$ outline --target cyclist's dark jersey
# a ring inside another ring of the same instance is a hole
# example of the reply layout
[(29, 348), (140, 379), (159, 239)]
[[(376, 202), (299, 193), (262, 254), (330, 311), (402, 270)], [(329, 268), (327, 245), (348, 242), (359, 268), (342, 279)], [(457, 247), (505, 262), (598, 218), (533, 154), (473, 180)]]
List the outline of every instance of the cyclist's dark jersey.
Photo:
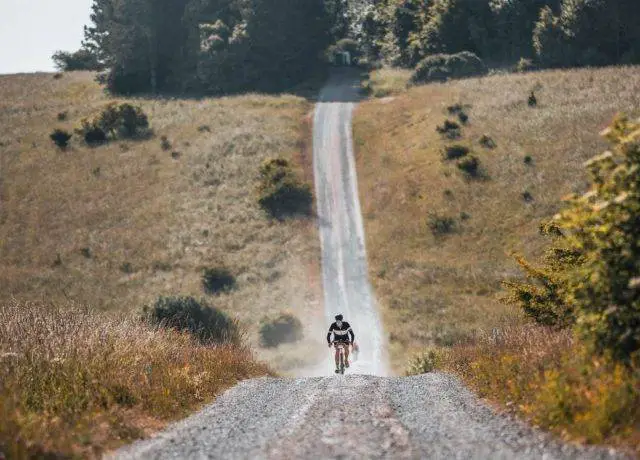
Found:
[(355, 335), (351, 327), (347, 321), (343, 321), (340, 327), (339, 325), (338, 327), (337, 322), (332, 323), (330, 327), (327, 335), (327, 339), (328, 343), (331, 343), (331, 334), (333, 333), (335, 342), (349, 342), (349, 335), (352, 343), (355, 339)]

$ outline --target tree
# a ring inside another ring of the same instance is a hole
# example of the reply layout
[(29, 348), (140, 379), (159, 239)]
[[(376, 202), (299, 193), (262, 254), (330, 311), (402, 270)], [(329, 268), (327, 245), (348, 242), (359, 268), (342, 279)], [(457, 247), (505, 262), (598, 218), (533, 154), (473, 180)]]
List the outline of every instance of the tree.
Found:
[(103, 68), (96, 55), (87, 49), (81, 48), (80, 50), (73, 52), (57, 51), (52, 57), (52, 59), (56, 68), (62, 71), (77, 71), (81, 70), (98, 71)]

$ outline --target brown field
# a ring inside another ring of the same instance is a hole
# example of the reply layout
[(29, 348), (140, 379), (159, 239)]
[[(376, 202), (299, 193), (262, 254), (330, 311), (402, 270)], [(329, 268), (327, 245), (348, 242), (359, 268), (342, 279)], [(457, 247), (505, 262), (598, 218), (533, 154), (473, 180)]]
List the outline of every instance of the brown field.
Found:
[[(382, 307), (385, 325), (395, 333), (390, 334), (392, 360), (396, 370), (402, 370), (409, 355), (429, 345), (448, 346), (503, 324), (517, 325), (523, 321), (519, 313), (497, 301), (502, 294), (500, 281), (520, 274), (511, 252), (518, 252), (535, 261), (546, 242), (538, 233), (538, 223), (557, 212), (562, 195), (585, 188), (587, 178), (581, 164), (607, 146), (597, 135), (619, 111), (640, 115), (640, 69), (636, 67), (541, 72), (516, 75), (503, 75), (415, 87), (394, 97), (362, 103), (355, 117), (355, 135), (360, 188), (370, 261), (371, 277)], [(443, 161), (443, 147), (457, 143), (468, 146), (481, 163), (479, 178), (466, 178), (453, 161)], [(461, 130), (462, 138), (452, 142), (435, 131), (447, 118), (455, 120), (457, 116), (448, 114), (447, 107), (457, 103), (464, 105), (470, 121)], [(434, 235), (429, 225), (444, 222), (449, 217), (451, 228)], [(478, 141), (485, 133), (497, 143), (495, 150), (482, 147)], [(527, 100), (531, 90), (535, 90), (538, 107), (528, 107)]]
[[(159, 295), (190, 295), (204, 298), (200, 275), (205, 267), (227, 266), (237, 278), (236, 290), (206, 300), (239, 319), (248, 330), (251, 343), (257, 344), (257, 323), (264, 314), (289, 310), (311, 324), (315, 313), (322, 315), (315, 283), (319, 253), (313, 224), (307, 220), (271, 221), (258, 206), (255, 194), (259, 166), (267, 157), (284, 156), (302, 162), (308, 128), (305, 118), (312, 106), (301, 97), (249, 95), (216, 99), (133, 99), (148, 114), (155, 137), (142, 141), (117, 141), (95, 148), (86, 147), (76, 134), (66, 152), (58, 150), (48, 137), (56, 126), (72, 131), (83, 117), (96, 113), (110, 101), (89, 73), (69, 73), (57, 80), (50, 74), (0, 76), (0, 284), (0, 300), (75, 302), (101, 310), (131, 312), (153, 302)], [(304, 344), (272, 351), (262, 350), (259, 354), (282, 370), (301, 364), (307, 354), (296, 350), (309, 350)], [(161, 136), (166, 136), (170, 144), (168, 151), (161, 148)], [(68, 112), (66, 121), (56, 119), (61, 112)]]

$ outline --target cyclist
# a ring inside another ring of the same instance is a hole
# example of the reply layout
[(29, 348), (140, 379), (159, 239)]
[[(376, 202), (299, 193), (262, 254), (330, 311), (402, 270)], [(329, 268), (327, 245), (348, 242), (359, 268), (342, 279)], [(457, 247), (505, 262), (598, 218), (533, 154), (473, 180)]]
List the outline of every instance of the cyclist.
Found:
[[(349, 323), (343, 320), (343, 315), (339, 314), (335, 316), (335, 322), (331, 324), (327, 336), (328, 345), (330, 348), (333, 342), (335, 349), (336, 374), (339, 372), (339, 344), (344, 344), (345, 356), (345, 367), (349, 368), (349, 344), (351, 343), (355, 350), (355, 335)], [(330, 339), (333, 333), (333, 341)]]

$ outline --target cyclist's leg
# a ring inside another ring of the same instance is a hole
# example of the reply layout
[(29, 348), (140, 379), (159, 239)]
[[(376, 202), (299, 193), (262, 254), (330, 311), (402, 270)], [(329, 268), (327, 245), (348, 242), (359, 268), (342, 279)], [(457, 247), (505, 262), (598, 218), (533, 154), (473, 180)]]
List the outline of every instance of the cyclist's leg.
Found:
[(347, 342), (344, 347), (345, 359), (345, 366), (348, 367), (349, 367), (349, 345)]
[(339, 356), (340, 350), (338, 345), (336, 344), (334, 344), (335, 350), (335, 364), (337, 369), (339, 366)]

